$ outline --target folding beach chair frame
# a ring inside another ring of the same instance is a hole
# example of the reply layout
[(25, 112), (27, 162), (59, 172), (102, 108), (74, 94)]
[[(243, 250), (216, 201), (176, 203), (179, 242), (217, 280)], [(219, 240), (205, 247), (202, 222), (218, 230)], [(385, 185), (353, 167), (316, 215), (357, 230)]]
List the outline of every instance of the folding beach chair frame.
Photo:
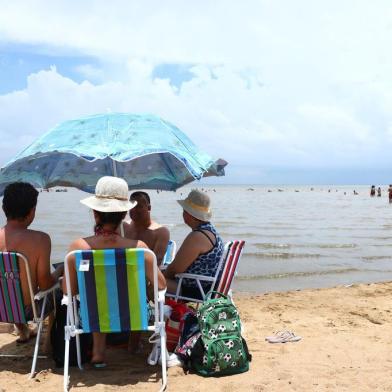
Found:
[[(18, 252), (0, 252), (0, 257), (1, 255), (4, 259), (4, 255), (15, 255), (17, 259), (22, 261), (25, 266), (32, 309), (33, 313), (33, 320), (25, 320), (28, 321), (32, 321), (38, 325), (38, 329), (36, 337), (35, 345), (32, 364), (31, 371), (29, 377), (30, 379), (35, 376), (35, 372), (39, 349), (39, 345), (43, 322), (44, 320), (45, 310), (47, 299), (48, 294), (53, 293), (54, 309), (55, 307), (55, 303), (54, 290), (59, 287), (59, 282), (57, 282), (50, 288), (44, 291), (40, 291), (35, 294), (32, 286), (30, 269), (27, 257), (22, 254)], [(35, 301), (39, 301), (39, 300), (43, 299), (41, 313), (38, 317), (37, 307)], [(5, 279), (9, 279), (6, 274)], [(18, 272), (20, 272), (20, 268), (18, 267)], [(23, 310), (24, 313), (24, 306), (22, 306)]]
[[(80, 251), (76, 250), (67, 254), (64, 259), (64, 263), (66, 280), (67, 296), (63, 298), (63, 303), (67, 305), (67, 323), (65, 327), (65, 347), (64, 370), (64, 392), (68, 392), (69, 380), (69, 346), (71, 337), (76, 337), (77, 360), (79, 369), (83, 369), (81, 362), (80, 342), (79, 335), (85, 332), (79, 325), (79, 320), (77, 306), (78, 295), (72, 296), (71, 292), (69, 270), (68, 263), (70, 256)], [(142, 251), (146, 254), (150, 253), (153, 257), (153, 270), (154, 278), (153, 282), (154, 298), (154, 325), (146, 327), (148, 331), (153, 331), (154, 333), (150, 340), (152, 342), (154, 336), (159, 336), (162, 352), (166, 352), (166, 337), (164, 315), (164, 306), (166, 290), (158, 290), (158, 270), (156, 256), (151, 250), (137, 248), (138, 251)], [(167, 384), (167, 380), (166, 355), (162, 355), (162, 385), (159, 391), (165, 391)]]
[[(197, 274), (184, 273), (176, 274), (176, 278), (179, 279), (176, 292), (175, 294), (167, 293), (166, 296), (173, 297), (176, 301), (181, 300), (192, 302), (200, 303), (204, 302), (206, 295), (201, 282), (211, 282), (211, 288), (215, 291), (219, 291), (226, 295), (231, 295), (231, 284), (235, 274), (238, 263), (242, 253), (245, 241), (233, 240), (235, 241), (230, 241), (225, 244), (224, 250), (215, 275), (211, 277)], [(193, 298), (181, 295), (183, 279), (192, 279), (196, 281), (198, 289), (199, 289), (202, 299)]]
[(176, 254), (177, 248), (176, 242), (173, 240), (169, 240), (168, 243), (166, 251), (160, 267), (161, 269), (165, 269), (174, 259)]

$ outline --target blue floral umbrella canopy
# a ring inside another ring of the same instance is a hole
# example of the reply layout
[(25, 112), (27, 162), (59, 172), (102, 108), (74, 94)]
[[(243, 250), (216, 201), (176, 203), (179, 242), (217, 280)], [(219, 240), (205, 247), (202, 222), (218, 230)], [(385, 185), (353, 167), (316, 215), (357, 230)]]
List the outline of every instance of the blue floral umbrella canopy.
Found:
[(223, 160), (214, 161), (210, 156), (198, 149), (186, 135), (176, 127), (156, 116), (150, 115), (120, 114), (101, 114), (63, 122), (45, 134), (20, 153), (16, 157), (0, 170), (0, 196), (6, 185), (16, 181), (26, 181), (37, 187), (47, 188), (55, 186), (71, 186), (93, 194), (98, 179), (105, 175), (112, 175), (124, 178), (128, 182), (130, 189), (153, 189), (174, 190), (196, 179), (206, 176), (222, 176), (227, 162)]

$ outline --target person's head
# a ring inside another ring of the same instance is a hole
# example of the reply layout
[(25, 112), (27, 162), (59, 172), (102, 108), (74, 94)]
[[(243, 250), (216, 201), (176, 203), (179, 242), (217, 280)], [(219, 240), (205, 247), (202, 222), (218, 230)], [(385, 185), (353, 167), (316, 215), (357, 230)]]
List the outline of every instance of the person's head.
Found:
[(210, 206), (210, 200), (209, 196), (205, 193), (201, 191), (197, 190), (192, 190), (189, 194), (186, 199), (182, 200), (177, 200), (183, 209), (183, 218), (185, 223), (192, 227), (196, 224), (204, 222), (209, 222), (212, 216), (212, 212)]
[(151, 203), (149, 195), (145, 192), (141, 191), (136, 191), (131, 194), (130, 199), (131, 202), (135, 202), (138, 204), (130, 210), (130, 216), (133, 221), (139, 223), (148, 222), (150, 219)]
[(2, 207), (8, 221), (11, 220), (26, 221), (27, 225), (31, 224), (35, 216), (35, 211), (37, 203), (38, 192), (31, 184), (22, 182), (15, 182), (7, 186), (4, 191), (3, 203)]
[(81, 203), (87, 206), (93, 210), (96, 223), (96, 227), (102, 227), (105, 225), (109, 226), (114, 230), (117, 228), (128, 211), (134, 207), (137, 203), (128, 201), (128, 186), (124, 179), (114, 177), (106, 176), (99, 179), (96, 185), (95, 191), (95, 195), (81, 200)]

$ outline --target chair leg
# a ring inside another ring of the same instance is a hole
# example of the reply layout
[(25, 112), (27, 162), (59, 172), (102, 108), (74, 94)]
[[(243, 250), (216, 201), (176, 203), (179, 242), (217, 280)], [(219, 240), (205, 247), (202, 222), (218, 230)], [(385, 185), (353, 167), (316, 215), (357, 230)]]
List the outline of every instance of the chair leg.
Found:
[(39, 322), (38, 323), (38, 328), (35, 345), (33, 359), (31, 370), (29, 378), (33, 378), (35, 374), (36, 364), (38, 355), (39, 347), (40, 337), (42, 330), (43, 320), (46, 303), (47, 297), (46, 295), (43, 300), (43, 303)]
[[(76, 343), (77, 357), (77, 361), (79, 369), (81, 370), (83, 369), (81, 361), (80, 339), (80, 338), (79, 334), (76, 334)], [(75, 319), (75, 324), (78, 329), (79, 327), (79, 319), (77, 311), (77, 303), (75, 299), (73, 302), (74, 315)]]
[(167, 359), (166, 338), (166, 334), (163, 326), (163, 332), (161, 329), (161, 335), (160, 339), (161, 343), (161, 352), (162, 372), (162, 385), (160, 389), (160, 392), (166, 390), (167, 384), (167, 364), (166, 366)]
[(65, 333), (69, 335), (65, 337), (65, 345), (64, 364), (64, 378), (63, 380), (64, 392), (68, 392), (69, 380), (69, 349), (70, 339), (69, 332), (65, 331), (67, 332)]

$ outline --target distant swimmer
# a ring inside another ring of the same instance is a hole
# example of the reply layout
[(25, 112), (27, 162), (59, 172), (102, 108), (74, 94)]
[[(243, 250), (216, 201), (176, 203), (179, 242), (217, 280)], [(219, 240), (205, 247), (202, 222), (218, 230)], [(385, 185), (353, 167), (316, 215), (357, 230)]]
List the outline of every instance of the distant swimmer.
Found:
[(374, 197), (376, 192), (375, 185), (373, 185), (371, 186), (370, 195), (372, 197)]
[(299, 192), (299, 190), (295, 190), (295, 192)]
[(311, 191), (315, 190), (313, 189), (315, 188), (310, 188)]
[(377, 192), (377, 197), (381, 197), (381, 187), (378, 187)]
[(392, 184), (390, 184), (388, 189), (389, 203), (392, 203)]
[(328, 189), (328, 193), (332, 192), (330, 191), (332, 190)]
[(353, 191), (354, 195), (358, 195), (358, 192), (355, 190)]

